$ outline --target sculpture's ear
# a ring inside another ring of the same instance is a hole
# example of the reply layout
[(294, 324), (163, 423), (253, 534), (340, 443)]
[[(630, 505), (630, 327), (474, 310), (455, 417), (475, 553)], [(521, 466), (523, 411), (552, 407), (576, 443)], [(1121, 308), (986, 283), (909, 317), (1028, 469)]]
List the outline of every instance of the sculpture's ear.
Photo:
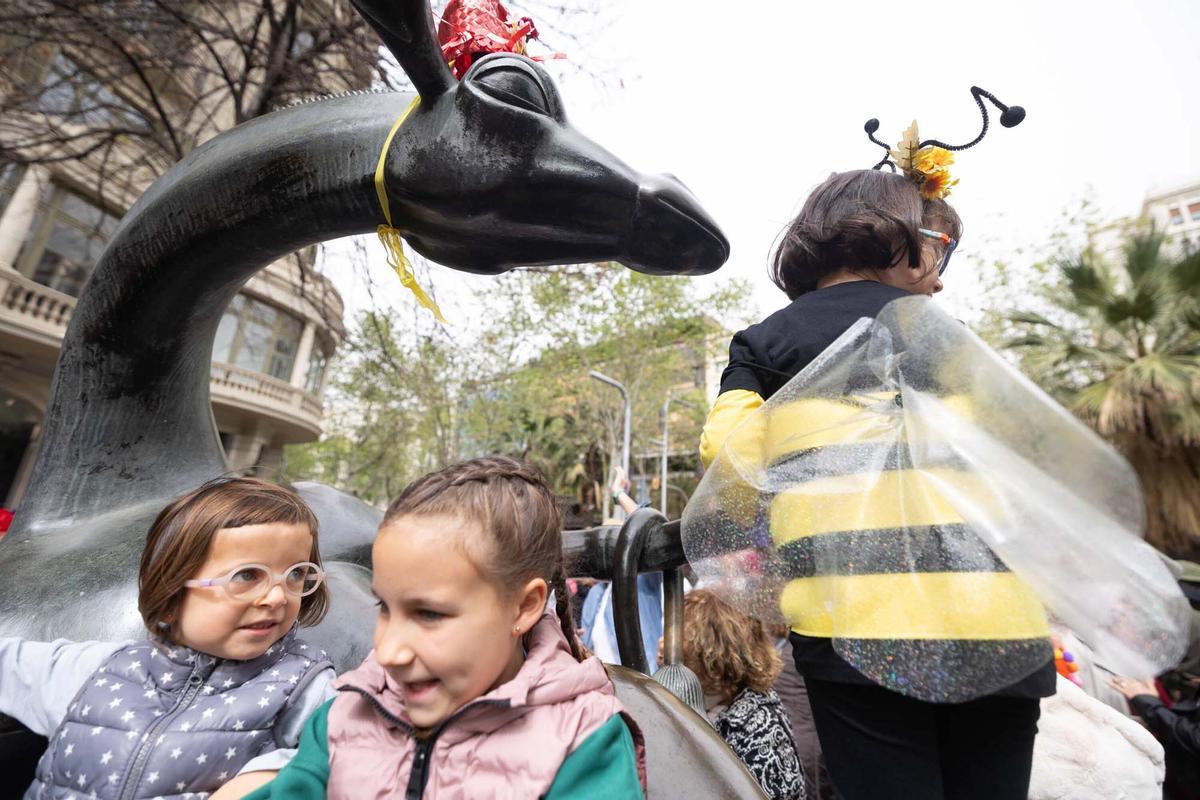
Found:
[(434, 29), (432, 12), (428, 0), (350, 0), (357, 11), (378, 33), (386, 47), (392, 52), (423, 99), (431, 100), (450, 90), (455, 85), (455, 79), (444, 59)]

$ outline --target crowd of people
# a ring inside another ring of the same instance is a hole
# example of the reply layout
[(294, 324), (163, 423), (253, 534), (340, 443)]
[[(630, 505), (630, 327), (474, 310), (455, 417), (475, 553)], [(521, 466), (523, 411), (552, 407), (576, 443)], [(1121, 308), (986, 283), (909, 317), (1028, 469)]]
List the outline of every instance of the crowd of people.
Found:
[[(193, 796), (216, 798), (493, 797), (592, 798), (642, 798), (646, 785), (644, 735), (616, 696), (603, 662), (618, 662), (611, 586), (598, 582), (583, 596), (564, 570), (561, 517), (551, 488), (535, 468), (493, 455), (455, 464), (415, 480), (388, 507), (374, 542), (372, 590), (377, 601), (373, 650), (358, 667), (338, 677), (323, 654), (303, 640), (302, 629), (321, 620), (329, 604), (316, 518), (294, 491), (255, 478), (222, 478), (203, 485), (164, 507), (148, 532), (140, 564), (138, 606), (148, 637), (137, 642), (36, 642), (0, 638), (0, 711), (50, 739), (26, 798)], [(1195, 655), (1168, 676), (1105, 676), (1082, 642), (1060, 638), (1057, 661), (1046, 630), (1043, 664), (1021, 680), (966, 703), (929, 702), (868, 679), (833, 646), (831, 634), (801, 613), (780, 630), (738, 611), (715, 588), (699, 585), (685, 599), (682, 662), (700, 680), (704, 716), (771, 799), (988, 798), (1151, 797), (1163, 789), (1174, 799), (1200, 797), (1200, 685)], [(942, 196), (929, 196), (905, 175), (861, 170), (834, 175), (815, 190), (790, 226), (774, 260), (773, 277), (792, 301), (786, 308), (733, 337), (728, 367), (700, 444), (702, 460), (711, 462), (728, 434), (860, 318), (875, 316), (895, 298), (938, 292), (963, 223)], [(663, 623), (662, 577), (644, 574), (638, 586), (646, 660), (655, 664)], [(1180, 576), (1194, 604), (1200, 602), (1200, 582), (1191, 566)], [(1105, 785), (1080, 791), (1106, 765), (1117, 773)], [(991, 642), (991, 630), (963, 628), (958, 636)], [(616, 501), (636, 508), (618, 484)]]

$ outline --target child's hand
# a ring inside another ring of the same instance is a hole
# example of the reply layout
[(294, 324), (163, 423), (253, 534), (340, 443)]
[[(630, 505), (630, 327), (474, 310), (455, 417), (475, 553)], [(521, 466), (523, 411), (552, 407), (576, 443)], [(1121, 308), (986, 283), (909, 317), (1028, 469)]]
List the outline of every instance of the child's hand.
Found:
[(627, 475), (624, 469), (618, 466), (614, 468), (614, 476), (610, 490), (614, 496), (621, 492), (627, 491), (630, 485)]
[(1149, 695), (1153, 697), (1158, 697), (1158, 692), (1153, 680), (1143, 680), (1117, 676), (1110, 678), (1110, 685), (1128, 700), (1140, 695)]

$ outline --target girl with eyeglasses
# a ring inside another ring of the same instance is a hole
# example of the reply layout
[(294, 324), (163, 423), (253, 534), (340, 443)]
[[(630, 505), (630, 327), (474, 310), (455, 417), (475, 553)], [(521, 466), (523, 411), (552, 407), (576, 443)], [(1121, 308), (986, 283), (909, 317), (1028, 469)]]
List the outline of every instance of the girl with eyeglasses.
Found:
[[(241, 477), (216, 479), (173, 501), (158, 514), (147, 536), (139, 571), (139, 611), (150, 635), (147, 640), (130, 642), (32, 642), (14, 638), (0, 638), (0, 710), (50, 740), (24, 798), (93, 797), (118, 799), (183, 796), (239, 797), (270, 780), (295, 752), (305, 719), (329, 697), (334, 671), (324, 652), (297, 637), (297, 627), (317, 625), (327, 611), (328, 599), (318, 545), (318, 520), (294, 491), (262, 480)], [(99, 598), (96, 613), (112, 613)]]
[[(813, 191), (786, 230), (774, 254), (770, 277), (789, 297), (791, 304), (733, 337), (718, 396), (704, 426), (699, 452), (706, 467), (713, 462), (729, 434), (862, 318), (876, 318), (890, 302), (904, 297), (936, 294), (962, 230), (961, 219), (938, 191), (931, 195), (906, 174), (861, 170), (833, 174)], [(833, 782), (846, 800), (898, 797), (1024, 799), (1028, 785), (1040, 698), (1054, 694), (1055, 672), (1047, 640), (1045, 666), (995, 694), (959, 704), (925, 702), (906, 695), (901, 685), (884, 686), (862, 674), (835, 650), (830, 610), (795, 602), (784, 610), (796, 668), (805, 682), (817, 732)], [(856, 518), (829, 532), (833, 536), (860, 537), (882, 546), (905, 546), (920, 523), (938, 534), (918, 513), (930, 504), (898, 491), (895, 496), (879, 494), (879, 517), (893, 504), (889, 518), (904, 521), (893, 529), (881, 528), (874, 519)], [(911, 619), (893, 625), (892, 617), (847, 612), (839, 616), (839, 635), (856, 642), (890, 642), (899, 658), (915, 629)], [(910, 583), (921, 590), (912, 604), (946, 610), (935, 617), (961, 621), (953, 609), (970, 598), (948, 596), (942, 589), (944, 551), (934, 551)], [(888, 575), (874, 574), (856, 558), (851, 566), (816, 577), (859, 598), (877, 589), (885, 607)], [(965, 622), (934, 638), (961, 639), (982, 653), (1003, 645), (1006, 619), (989, 619), (975, 628)], [(724, 514), (747, 529), (768, 529), (773, 519), (751, 504), (731, 502)], [(849, 450), (839, 464), (851, 476), (885, 469), (899, 474), (905, 465), (860, 463)], [(798, 411), (791, 422), (820, 431), (835, 449), (839, 430), (833, 423), (800, 418)], [(846, 372), (844, 391), (848, 399), (876, 379)], [(979, 594), (988, 595), (1004, 576), (978, 573)], [(729, 443), (736, 452), (757, 440), (741, 433)], [(815, 496), (824, 490), (819, 483), (802, 489)], [(786, 594), (802, 582), (795, 579), (782, 591)], [(853, 492), (851, 479), (840, 490)], [(947, 675), (957, 666), (945, 663)]]

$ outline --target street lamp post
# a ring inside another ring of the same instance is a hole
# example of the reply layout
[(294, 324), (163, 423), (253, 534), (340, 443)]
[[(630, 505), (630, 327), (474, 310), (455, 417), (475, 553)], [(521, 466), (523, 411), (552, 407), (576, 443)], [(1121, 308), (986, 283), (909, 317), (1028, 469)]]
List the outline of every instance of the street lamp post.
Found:
[[(631, 424), (632, 410), (630, 397), (625, 386), (620, 382), (597, 371), (593, 370), (588, 373), (591, 378), (614, 387), (620, 392), (624, 402), (624, 420), (621, 462), (626, 475), (629, 476), (630, 462), (631, 432)], [(606, 485), (605, 490), (606, 499), (608, 494)]]
[[(662, 439), (660, 486), (661, 492), (661, 504), (660, 508), (663, 514), (667, 516), (668, 491), (667, 484), (669, 441), (669, 410), (673, 397), (668, 393), (660, 412), (660, 419), (662, 426)], [(690, 407), (695, 407), (692, 403), (680, 399), (681, 404)]]

